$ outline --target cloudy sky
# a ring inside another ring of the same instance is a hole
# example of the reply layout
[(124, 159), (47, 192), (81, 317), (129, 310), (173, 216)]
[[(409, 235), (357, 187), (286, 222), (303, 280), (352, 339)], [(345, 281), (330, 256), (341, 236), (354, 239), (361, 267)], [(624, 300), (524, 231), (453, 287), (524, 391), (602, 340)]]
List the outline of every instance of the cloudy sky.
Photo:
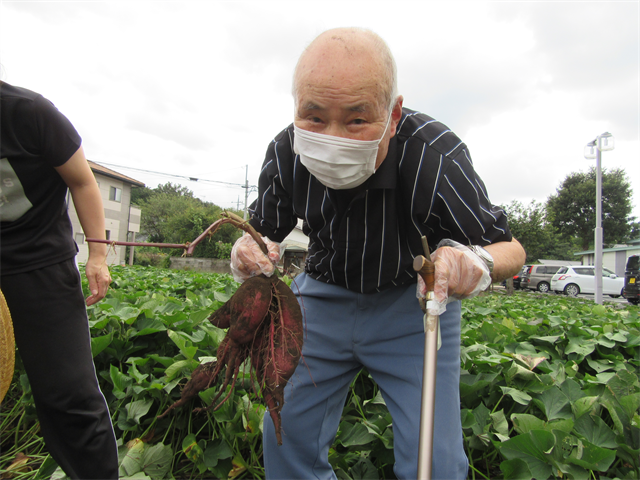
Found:
[[(1, 1), (0, 6), (0, 60), (3, 80), (44, 94), (69, 118), (81, 134), (87, 157), (154, 187), (165, 182), (181, 183), (201, 198), (227, 208), (243, 207), (245, 176), (255, 186), (268, 142), (292, 120), (291, 75), (299, 54), (316, 35), (330, 27), (357, 26), (373, 29), (388, 42), (397, 59), (400, 91), (407, 107), (425, 112), (448, 125), (468, 144), (477, 170), (485, 182), (494, 203), (545, 201), (569, 173), (586, 170), (596, 162), (583, 157), (584, 146), (604, 131), (615, 136), (615, 151), (602, 153), (604, 168), (624, 168), (634, 189), (634, 215), (640, 217), (640, 185), (639, 2), (607, 2), (357, 1), (138, 1)], [(249, 203), (257, 196), (251, 191)]]

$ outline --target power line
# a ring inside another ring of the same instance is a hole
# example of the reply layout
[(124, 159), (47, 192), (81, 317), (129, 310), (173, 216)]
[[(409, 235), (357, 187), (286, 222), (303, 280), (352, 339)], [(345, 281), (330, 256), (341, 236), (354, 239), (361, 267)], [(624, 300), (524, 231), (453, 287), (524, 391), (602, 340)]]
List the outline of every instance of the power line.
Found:
[(174, 174), (171, 174), (149, 170), (126, 166), (112, 164), (103, 162), (99, 162), (94, 160), (94, 162), (101, 165), (120, 168), (161, 175), (178, 178), (183, 178), (192, 181), (197, 182), (199, 181), (204, 182), (215, 183), (235, 187), (245, 188), (249, 191), (257, 191), (257, 186), (250, 186), (247, 184), (238, 184), (207, 179)]

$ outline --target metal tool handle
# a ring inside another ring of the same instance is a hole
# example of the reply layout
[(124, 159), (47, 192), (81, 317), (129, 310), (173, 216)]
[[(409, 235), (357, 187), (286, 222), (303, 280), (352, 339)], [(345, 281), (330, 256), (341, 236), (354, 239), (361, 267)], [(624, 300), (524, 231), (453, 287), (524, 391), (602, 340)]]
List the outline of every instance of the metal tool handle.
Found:
[[(418, 461), (418, 479), (431, 480), (433, 454), (436, 381), (439, 316), (429, 314), (425, 303), (422, 308), (425, 312), (425, 337), (424, 360), (422, 384), (422, 396), (420, 418), (420, 431)], [(435, 266), (433, 262), (422, 256), (415, 257), (413, 269), (420, 274), (426, 285), (427, 289), (426, 302), (434, 300), (434, 286)], [(429, 255), (428, 248), (425, 253)]]

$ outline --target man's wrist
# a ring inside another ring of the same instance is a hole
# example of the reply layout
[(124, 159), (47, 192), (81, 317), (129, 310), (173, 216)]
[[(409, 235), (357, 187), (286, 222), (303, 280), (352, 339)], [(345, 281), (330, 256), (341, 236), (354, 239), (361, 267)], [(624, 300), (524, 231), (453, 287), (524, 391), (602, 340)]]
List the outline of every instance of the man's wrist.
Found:
[(480, 258), (484, 262), (488, 269), (490, 274), (493, 272), (494, 266), (494, 261), (492, 255), (484, 248), (480, 246), (476, 245), (469, 245), (468, 248)]

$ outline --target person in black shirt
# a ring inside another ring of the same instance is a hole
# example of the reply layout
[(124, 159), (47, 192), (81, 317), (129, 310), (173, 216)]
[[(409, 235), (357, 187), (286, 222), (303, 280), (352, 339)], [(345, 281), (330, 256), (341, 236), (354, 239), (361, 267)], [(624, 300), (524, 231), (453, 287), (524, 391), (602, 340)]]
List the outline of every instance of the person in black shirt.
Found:
[[(265, 421), (264, 455), (267, 478), (336, 478), (327, 457), (336, 433), (351, 380), (365, 367), (380, 388), (393, 420), (395, 471), (398, 478), (416, 478), (424, 343), (423, 313), (415, 296), (418, 282), (412, 266), (415, 256), (423, 254), (421, 236), (427, 237), (436, 267), (436, 307), (441, 317), (442, 348), (438, 351), (433, 479), (466, 479), (468, 463), (464, 450), (459, 408), (460, 340), (460, 301), (519, 271), (526, 257), (521, 246), (511, 235), (504, 212), (490, 203), (484, 184), (474, 170), (467, 146), (447, 127), (428, 116), (403, 107), (403, 97), (397, 94), (395, 64), (386, 44), (373, 32), (356, 29), (334, 29), (319, 35), (301, 55), (294, 73), (295, 122), (277, 135), (268, 148), (259, 181), (259, 193), (249, 222), (275, 249), (301, 219), (310, 241), (305, 268), (292, 287), (302, 306), (306, 329), (302, 361), (286, 388), (282, 412), (283, 446), (277, 447), (272, 425)], [(251, 243), (245, 235), (234, 247), (232, 265), (237, 281), (259, 273), (272, 274), (272, 266), (252, 262), (239, 251)]]
[(41, 428), (49, 453), (71, 479), (118, 479), (118, 462), (116, 441), (107, 405), (99, 387), (92, 358), (89, 328), (85, 304), (92, 305), (104, 298), (111, 279), (106, 262), (107, 248), (105, 244), (91, 243), (85, 268), (91, 296), (84, 300), (75, 258), (77, 251), (67, 210), (67, 192), (70, 191), (84, 232), (88, 237), (105, 239), (104, 211), (99, 188), (83, 152), (80, 136), (67, 118), (40, 94), (0, 81), (0, 286), (12, 316), (16, 344), (30, 383)]

